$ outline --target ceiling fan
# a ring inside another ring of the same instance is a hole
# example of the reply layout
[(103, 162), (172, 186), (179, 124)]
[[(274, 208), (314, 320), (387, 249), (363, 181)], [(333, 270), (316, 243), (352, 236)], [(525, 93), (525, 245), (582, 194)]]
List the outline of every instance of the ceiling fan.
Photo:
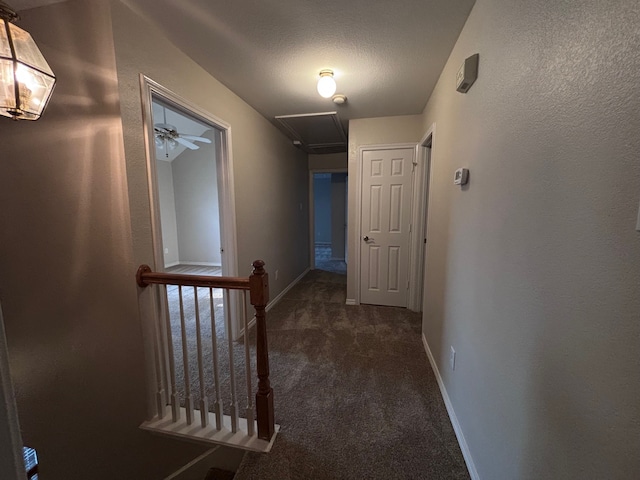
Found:
[(155, 142), (157, 147), (167, 146), (172, 149), (176, 148), (178, 144), (180, 144), (192, 150), (196, 150), (200, 148), (200, 146), (193, 142), (212, 143), (210, 139), (203, 137), (185, 134), (178, 132), (175, 126), (165, 123), (156, 123), (154, 127)]

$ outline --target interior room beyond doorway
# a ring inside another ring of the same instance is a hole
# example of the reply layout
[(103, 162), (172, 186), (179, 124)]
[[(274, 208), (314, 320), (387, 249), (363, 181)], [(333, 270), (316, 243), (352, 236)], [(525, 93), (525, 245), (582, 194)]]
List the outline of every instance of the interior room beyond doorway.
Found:
[(347, 172), (323, 172), (321, 173), (313, 173), (313, 224), (314, 264), (316, 269), (338, 273), (346, 275), (347, 249)]

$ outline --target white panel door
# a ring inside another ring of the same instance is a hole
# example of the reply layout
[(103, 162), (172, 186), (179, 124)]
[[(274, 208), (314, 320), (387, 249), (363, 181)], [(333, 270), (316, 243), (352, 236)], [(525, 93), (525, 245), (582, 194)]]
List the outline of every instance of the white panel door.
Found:
[(401, 148), (386, 150), (364, 150), (362, 161), (361, 236), (360, 275), (360, 303), (406, 307), (408, 296), (408, 273), (410, 234), (412, 173), (414, 157), (414, 148)]

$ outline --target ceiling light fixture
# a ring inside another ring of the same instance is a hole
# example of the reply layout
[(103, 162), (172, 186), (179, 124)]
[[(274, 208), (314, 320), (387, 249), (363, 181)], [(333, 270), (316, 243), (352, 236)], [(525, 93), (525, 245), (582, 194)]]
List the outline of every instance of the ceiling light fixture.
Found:
[(329, 98), (333, 96), (337, 88), (335, 80), (333, 77), (333, 71), (329, 69), (319, 71), (320, 78), (317, 84), (317, 90), (320, 95), (325, 98)]
[(56, 81), (55, 76), (29, 33), (12, 23), (20, 18), (15, 11), (3, 1), (0, 0), (0, 115), (15, 119), (35, 120), (39, 119), (49, 100)]

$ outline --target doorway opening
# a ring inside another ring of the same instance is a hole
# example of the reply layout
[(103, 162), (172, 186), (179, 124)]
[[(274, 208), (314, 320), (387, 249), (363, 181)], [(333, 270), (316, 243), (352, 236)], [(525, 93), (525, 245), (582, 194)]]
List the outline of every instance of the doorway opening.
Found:
[(415, 259), (411, 274), (412, 279), (415, 283), (415, 288), (410, 290), (409, 301), (409, 308), (415, 311), (424, 311), (423, 301), (425, 288), (427, 239), (427, 230), (430, 189), (430, 177), (433, 145), (435, 132), (435, 124), (426, 133), (418, 144), (417, 156), (418, 160), (414, 200), (415, 205), (413, 221), (417, 228), (415, 242), (416, 247), (413, 251)]
[[(235, 217), (232, 166), (230, 151), (230, 126), (141, 74), (141, 82), (146, 140), (147, 159), (155, 271), (220, 276), (237, 276)], [(215, 308), (221, 314), (216, 316), (216, 324), (220, 321), (220, 330), (224, 332), (227, 316), (231, 319), (230, 337), (237, 340), (243, 332), (240, 320), (241, 300), (239, 294), (224, 298), (221, 292), (214, 292)], [(158, 307), (166, 315), (175, 309), (171, 302), (178, 296), (168, 290), (166, 299)]]
[(158, 96), (152, 94), (152, 113), (154, 128), (158, 193), (163, 254), (163, 268), (167, 272), (222, 276), (222, 263), (216, 149), (221, 134), (220, 130), (185, 114), (171, 106)]
[(310, 214), (311, 224), (311, 268), (346, 275), (346, 267), (348, 259), (347, 242), (347, 188), (348, 178), (346, 170), (326, 171), (312, 170), (310, 174), (310, 200), (311, 210)]

